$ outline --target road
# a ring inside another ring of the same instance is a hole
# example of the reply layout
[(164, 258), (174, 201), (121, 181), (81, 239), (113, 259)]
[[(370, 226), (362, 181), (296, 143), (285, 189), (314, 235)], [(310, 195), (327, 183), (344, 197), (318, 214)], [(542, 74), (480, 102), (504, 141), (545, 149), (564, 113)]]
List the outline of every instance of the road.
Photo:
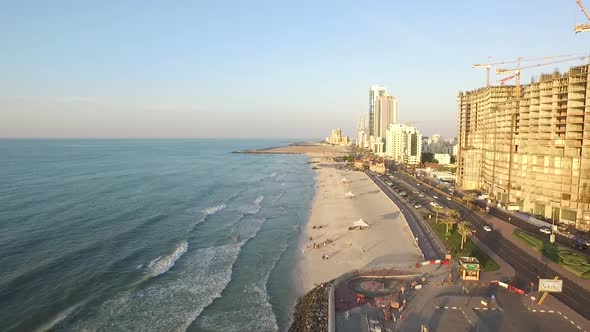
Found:
[(437, 259), (442, 259), (447, 251), (442, 243), (432, 231), (432, 230), (422, 223), (421, 217), (414, 207), (401, 197), (379, 177), (370, 172), (366, 173), (382, 191), (397, 205), (407, 221), (412, 232), (418, 239), (418, 244), (426, 260)]
[[(574, 280), (566, 276), (560, 275), (550, 268), (542, 261), (536, 259), (506, 239), (496, 231), (487, 232), (482, 229), (487, 224), (477, 213), (463, 205), (455, 201), (440, 197), (436, 201), (444, 207), (455, 209), (461, 213), (462, 217), (468, 221), (475, 227), (476, 231), (475, 236), (510, 264), (516, 271), (516, 278), (515, 282), (516, 286), (526, 290), (530, 290), (530, 281), (537, 282), (538, 277), (545, 278), (552, 278), (559, 275), (560, 279), (564, 280), (563, 287), (563, 293), (557, 293), (553, 295), (562, 302), (586, 318), (590, 320), (590, 292), (576, 284)], [(423, 188), (423, 185), (418, 186), (416, 179), (409, 177), (402, 173), (398, 172), (393, 180), (399, 185), (405, 186), (408, 190), (420, 190), (430, 194), (434, 192), (432, 189)]]

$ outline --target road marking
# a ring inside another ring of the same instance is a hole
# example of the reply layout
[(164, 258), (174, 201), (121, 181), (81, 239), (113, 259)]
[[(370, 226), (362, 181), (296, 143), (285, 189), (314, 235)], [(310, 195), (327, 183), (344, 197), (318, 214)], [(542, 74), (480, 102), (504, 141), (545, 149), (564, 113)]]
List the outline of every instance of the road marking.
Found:
[(452, 309), (457, 309), (457, 307), (452, 307)]
[(535, 312), (537, 311), (534, 309), (530, 311)]
[(443, 308), (447, 309), (450, 307), (446, 306)]
[(554, 313), (554, 311), (552, 310), (547, 311), (550, 313)]
[(570, 320), (571, 324), (574, 325), (575, 325), (574, 321), (572, 320)]
[(564, 315), (563, 315), (564, 319), (566, 319), (567, 321), (568, 317)]
[(544, 310), (538, 310), (543, 313), (546, 311)]

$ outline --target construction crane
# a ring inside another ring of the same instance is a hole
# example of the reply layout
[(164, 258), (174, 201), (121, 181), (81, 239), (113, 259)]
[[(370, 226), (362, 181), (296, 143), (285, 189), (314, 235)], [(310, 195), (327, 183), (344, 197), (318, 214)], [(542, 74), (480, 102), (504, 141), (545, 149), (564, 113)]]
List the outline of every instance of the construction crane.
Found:
[(583, 5), (581, 0), (576, 0), (577, 5), (579, 6), (582, 12), (585, 16), (588, 19), (589, 23), (583, 23), (574, 25), (574, 30), (576, 34), (581, 32), (590, 31), (590, 14), (588, 13)]
[(517, 98), (521, 97), (520, 96), (520, 78), (521, 70), (530, 68), (539, 67), (547, 65), (560, 63), (572, 61), (579, 60), (583, 61), (585, 59), (590, 57), (590, 56), (587, 55), (583, 56), (579, 56), (566, 59), (537, 64), (522, 67), (518, 66), (516, 68), (508, 69), (504, 69), (500, 68), (496, 69), (496, 74), (509, 73), (514, 73), (516, 81), (516, 88)]
[(486, 86), (489, 87), (490, 85), (490, 71), (492, 66), (508, 64), (512, 64), (516, 63), (519, 68), (521, 62), (538, 61), (571, 57), (575, 55), (567, 54), (569, 55), (564, 55), (552, 56), (536, 58), (525, 58), (519, 57), (513, 61), (505, 61), (501, 62), (489, 63), (473, 64), (471, 68), (486, 68)]
[(512, 75), (507, 77), (506, 77), (499, 80), (498, 81), (502, 87), (504, 85), (506, 81), (510, 80), (516, 77), (516, 75)]

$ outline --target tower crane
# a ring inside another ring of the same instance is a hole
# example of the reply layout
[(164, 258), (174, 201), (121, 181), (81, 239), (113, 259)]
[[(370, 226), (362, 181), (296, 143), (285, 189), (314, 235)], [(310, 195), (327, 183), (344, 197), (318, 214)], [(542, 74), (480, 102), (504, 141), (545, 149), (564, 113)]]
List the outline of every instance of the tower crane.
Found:
[(583, 61), (585, 59), (590, 57), (590, 56), (586, 55), (584, 56), (580, 56), (559, 60), (543, 63), (526, 66), (523, 67), (517, 66), (517, 68), (509, 69), (504, 69), (500, 68), (496, 69), (496, 74), (509, 73), (514, 73), (516, 81), (516, 88), (517, 98), (521, 97), (520, 96), (520, 78), (521, 70), (530, 68), (539, 67), (547, 65), (560, 63), (572, 61), (579, 60)]
[[(581, 32), (590, 31), (590, 23), (581, 23), (582, 24), (578, 24), (574, 25), (574, 30), (576, 34)], [(583, 5), (581, 0), (576, 0), (577, 5), (579, 6), (582, 12), (588, 20), (590, 22), (590, 14), (588, 13)]]
[(545, 57), (535, 58), (525, 58), (519, 57), (515, 60), (511, 61), (507, 61), (491, 63), (490, 62), (486, 63), (474, 64), (473, 63), (472, 68), (486, 68), (486, 86), (489, 87), (490, 85), (490, 71), (492, 66), (508, 64), (512, 64), (516, 63), (518, 68), (521, 62), (538, 61), (571, 57), (575, 55), (568, 54), (568, 55), (549, 56)]
[(516, 77), (516, 75), (513, 75), (506, 77), (499, 80), (498, 81), (502, 86), (504, 85), (506, 81), (510, 80)]

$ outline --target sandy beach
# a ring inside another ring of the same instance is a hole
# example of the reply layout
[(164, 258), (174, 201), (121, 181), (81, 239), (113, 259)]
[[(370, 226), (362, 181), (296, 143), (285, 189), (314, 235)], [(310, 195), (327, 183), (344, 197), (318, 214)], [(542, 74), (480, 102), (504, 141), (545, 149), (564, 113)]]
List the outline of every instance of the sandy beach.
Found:
[[(316, 189), (309, 220), (304, 229), (300, 246), (300, 257), (295, 279), (301, 292), (307, 292), (317, 284), (328, 281), (354, 269), (396, 265), (414, 264), (422, 259), (422, 255), (413, 238), (406, 221), (399, 209), (363, 172), (339, 169), (335, 163), (329, 161), (329, 157), (346, 153), (347, 148), (341, 146), (329, 147), (321, 145), (300, 145), (275, 149), (271, 151), (281, 150), (287, 153), (307, 153), (316, 173), (315, 185)], [(362, 218), (370, 227), (363, 230), (349, 230), (349, 225)], [(355, 196), (351, 198), (345, 196), (347, 189), (342, 178), (350, 179), (349, 188)]]

